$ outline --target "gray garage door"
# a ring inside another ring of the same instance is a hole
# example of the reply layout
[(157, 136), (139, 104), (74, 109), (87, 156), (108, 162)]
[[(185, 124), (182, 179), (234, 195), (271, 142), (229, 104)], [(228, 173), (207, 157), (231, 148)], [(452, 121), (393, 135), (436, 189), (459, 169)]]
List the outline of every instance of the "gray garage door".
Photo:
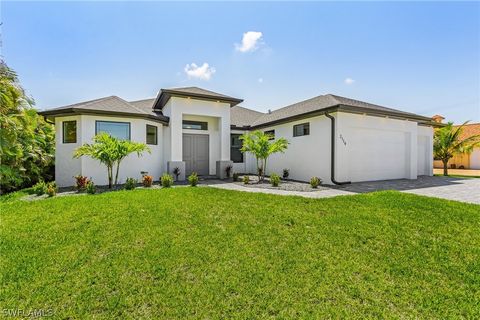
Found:
[(183, 160), (186, 166), (186, 175), (190, 175), (192, 172), (196, 172), (199, 175), (209, 175), (209, 135), (187, 134), (183, 134)]

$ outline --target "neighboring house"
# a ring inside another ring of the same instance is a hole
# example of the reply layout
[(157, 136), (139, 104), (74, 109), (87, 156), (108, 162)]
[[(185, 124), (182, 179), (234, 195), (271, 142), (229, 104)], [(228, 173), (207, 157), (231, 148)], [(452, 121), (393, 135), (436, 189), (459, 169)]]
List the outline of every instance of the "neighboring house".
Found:
[(117, 137), (146, 143), (152, 151), (139, 158), (132, 154), (121, 164), (120, 181), (124, 182), (127, 177), (140, 178), (145, 171), (157, 179), (163, 172), (172, 172), (175, 167), (181, 168), (180, 180), (194, 171), (202, 175), (217, 175), (223, 179), (227, 165), (233, 165), (233, 171), (241, 173), (256, 173), (256, 164), (251, 155), (240, 153), (241, 144), (240, 135), (251, 130), (269, 131), (275, 138), (284, 137), (290, 142), (285, 154), (275, 154), (268, 161), (267, 174), (274, 172), (281, 174), (284, 168), (290, 169), (290, 178), (307, 182), (312, 176), (317, 176), (327, 183), (346, 181), (364, 181), (405, 178), (416, 179), (418, 175), (432, 175), (433, 162), (432, 149), (433, 121), (429, 118), (368, 103), (329, 94), (316, 97), (267, 113), (263, 113), (238, 106), (243, 100), (195, 87), (162, 89), (156, 98), (137, 101), (127, 101), (115, 96), (108, 97), (44, 111), (39, 113), (54, 121), (56, 128), (56, 180), (59, 186), (73, 185), (73, 176), (80, 174), (92, 178), (96, 184), (107, 184), (106, 168), (95, 160), (87, 157), (72, 159), (74, 149), (85, 143), (90, 143), (96, 133), (105, 132)]
[[(457, 154), (449, 160), (448, 165), (449, 168), (458, 169), (480, 169), (480, 147), (475, 147), (472, 153), (468, 154)], [(462, 140), (475, 135), (480, 135), (480, 123), (472, 123), (464, 126), (461, 133), (460, 138)], [(441, 160), (434, 160), (434, 168), (443, 168), (443, 164)], [(432, 119), (437, 122), (441, 123), (445, 119), (441, 116), (435, 115)], [(459, 127), (458, 125), (453, 127)]]

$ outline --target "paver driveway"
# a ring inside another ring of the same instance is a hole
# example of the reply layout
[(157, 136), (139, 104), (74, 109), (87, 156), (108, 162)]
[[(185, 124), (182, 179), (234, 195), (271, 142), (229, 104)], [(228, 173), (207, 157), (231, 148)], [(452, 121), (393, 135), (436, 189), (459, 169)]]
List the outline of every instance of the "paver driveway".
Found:
[(415, 180), (410, 180), (404, 179), (354, 183), (349, 185), (339, 186), (333, 186), (329, 189), (315, 192), (300, 192), (246, 187), (236, 184), (217, 180), (205, 184), (218, 188), (250, 192), (257, 192), (281, 195), (294, 195), (312, 198), (323, 198), (344, 195), (350, 195), (360, 193), (365, 193), (384, 190), (396, 190), (409, 193), (465, 202), (469, 203), (480, 204), (480, 178), (460, 178), (431, 176), (422, 176)]

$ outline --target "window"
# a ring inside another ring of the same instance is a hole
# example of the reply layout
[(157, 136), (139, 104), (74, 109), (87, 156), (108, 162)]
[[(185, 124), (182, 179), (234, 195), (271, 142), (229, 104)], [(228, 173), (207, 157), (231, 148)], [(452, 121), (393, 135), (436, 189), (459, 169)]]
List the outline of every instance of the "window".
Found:
[(309, 135), (309, 123), (304, 123), (302, 124), (294, 125), (293, 130), (293, 136), (295, 137), (300, 136)]
[(267, 130), (269, 131), (265, 131), (264, 133), (270, 136), (269, 140), (274, 140), (275, 138), (275, 130)]
[(152, 125), (148, 125), (147, 123), (146, 128), (146, 143), (152, 145), (157, 145), (157, 127)]
[(243, 142), (240, 138), (241, 134), (231, 134), (231, 160), (235, 163), (243, 163), (243, 153), (239, 150), (242, 148)]
[(203, 130), (208, 130), (208, 124), (207, 122), (193, 121), (188, 120), (184, 120), (182, 125), (183, 129)]
[(77, 141), (77, 130), (76, 121), (64, 121), (62, 125), (63, 125), (63, 143), (76, 143)]
[(128, 122), (124, 122), (102, 121), (96, 121), (96, 134), (98, 134), (104, 132), (112, 136), (113, 137), (123, 140), (130, 140), (130, 123)]

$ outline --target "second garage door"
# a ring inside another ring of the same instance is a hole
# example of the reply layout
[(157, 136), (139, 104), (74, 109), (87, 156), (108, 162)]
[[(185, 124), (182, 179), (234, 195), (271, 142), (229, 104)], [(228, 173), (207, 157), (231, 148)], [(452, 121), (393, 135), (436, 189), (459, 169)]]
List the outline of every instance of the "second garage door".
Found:
[(407, 170), (407, 137), (405, 132), (380, 130), (361, 128), (352, 128), (349, 136), (348, 151), (349, 177), (352, 182), (377, 180), (396, 179), (405, 178)]

